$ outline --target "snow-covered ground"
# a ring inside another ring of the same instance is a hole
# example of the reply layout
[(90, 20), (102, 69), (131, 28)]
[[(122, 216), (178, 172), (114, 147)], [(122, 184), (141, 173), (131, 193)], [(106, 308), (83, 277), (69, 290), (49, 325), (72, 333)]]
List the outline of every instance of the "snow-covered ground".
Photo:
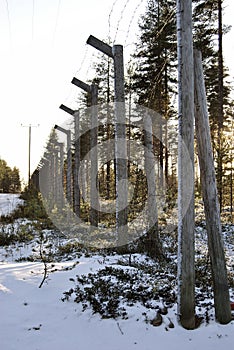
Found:
[(23, 202), (20, 198), (19, 200), (19, 194), (10, 194), (0, 193), (0, 216), (5, 215), (7, 215), (13, 211), (17, 206)]
[[(176, 321), (176, 308), (169, 309), (168, 316), (163, 316), (164, 322), (159, 328), (146, 323), (142, 314), (143, 308), (140, 304), (131, 308), (128, 320), (116, 319), (101, 319), (98, 314), (92, 314), (91, 310), (82, 311), (82, 306), (72, 301), (61, 302), (62, 293), (71, 287), (71, 281), (77, 274), (81, 275), (104, 267), (100, 262), (100, 256), (86, 258), (82, 257), (76, 267), (70, 270), (66, 268), (72, 266), (74, 261), (56, 264), (54, 268), (55, 272), (50, 273), (49, 277), (42, 287), (38, 288), (43, 276), (43, 266), (40, 262), (33, 263), (29, 262), (19, 263), (0, 263), (0, 308), (1, 312), (0, 327), (1, 350), (62, 350), (66, 349), (73, 350), (81, 349), (86, 350), (119, 350), (126, 349), (131, 350), (176, 349), (180, 350), (195, 349), (217, 350), (224, 349), (232, 349), (234, 340), (234, 321), (224, 327), (212, 321), (209, 325), (202, 325), (194, 331), (188, 331), (179, 326)], [(176, 326), (172, 329), (168, 328), (169, 317)]]
[[(203, 322), (197, 330), (190, 331), (183, 329), (177, 322), (177, 316), (176, 303), (168, 308), (168, 314), (163, 316), (163, 323), (155, 328), (148, 320), (154, 318), (156, 311), (152, 309), (147, 309), (139, 302), (127, 307), (128, 318), (102, 319), (98, 313), (94, 314), (89, 306), (84, 312), (81, 303), (74, 302), (74, 294), (68, 300), (62, 301), (64, 293), (74, 288), (76, 276), (92, 274), (107, 267), (130, 269), (139, 273), (134, 267), (121, 266), (120, 259), (128, 260), (128, 256), (122, 257), (115, 255), (108, 256), (93, 254), (67, 255), (64, 261), (48, 264), (49, 274), (41, 288), (38, 288), (43, 278), (44, 266), (39, 260), (35, 261), (33, 257), (38, 257), (39, 246), (38, 237), (27, 243), (13, 244), (7, 247), (0, 247), (0, 350), (78, 350), (153, 350), (157, 349), (174, 350), (194, 350), (200, 349), (211, 350), (232, 349), (234, 342), (234, 321), (224, 326), (217, 323), (211, 318), (209, 323)], [(234, 245), (233, 240), (233, 227), (226, 232), (226, 246), (229, 256), (229, 267), (233, 268)], [(206, 248), (205, 235), (201, 226), (197, 231), (197, 248), (201, 251)], [(50, 235), (57, 245), (66, 244), (61, 240), (56, 240), (56, 234), (52, 231)], [(144, 261), (144, 256), (136, 255), (131, 258), (139, 262)], [(21, 261), (30, 256), (34, 261)], [(174, 328), (169, 327), (170, 320), (174, 324)]]

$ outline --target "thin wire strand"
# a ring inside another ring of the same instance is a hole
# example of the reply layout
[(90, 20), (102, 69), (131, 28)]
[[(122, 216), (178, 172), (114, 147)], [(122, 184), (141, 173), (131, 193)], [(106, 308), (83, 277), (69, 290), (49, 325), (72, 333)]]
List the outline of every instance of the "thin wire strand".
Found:
[(137, 11), (141, 5), (142, 5), (145, 0), (140, 0), (140, 1), (137, 6), (136, 6), (130, 21), (129, 24), (127, 31), (126, 37), (125, 39), (124, 46), (126, 45), (127, 41), (130, 31), (131, 27)]
[(112, 5), (108, 18), (108, 40), (110, 40), (110, 35), (111, 21), (111, 17), (113, 13), (115, 6), (118, 1), (119, 0), (115, 0)]
[(12, 46), (12, 36), (11, 23), (10, 14), (8, 0), (5, 0), (7, 12), (8, 24), (9, 32), (9, 36), (10, 46)]
[(61, 4), (61, 0), (58, 1), (58, 2), (56, 14), (56, 17), (54, 30), (52, 42), (53, 46), (55, 43), (55, 39), (57, 31), (58, 24), (60, 12)]
[(32, 0), (32, 25), (31, 23), (32, 27), (32, 31), (31, 34), (32, 36), (31, 39), (33, 43), (34, 37), (34, 23), (35, 9), (35, 0)]
[(117, 35), (119, 31), (120, 22), (122, 21), (124, 13), (128, 4), (129, 4), (130, 0), (126, 0), (126, 1), (122, 10), (120, 14), (120, 17), (117, 23), (116, 31), (114, 39), (114, 43), (116, 41)]
[(76, 76), (82, 69), (87, 57), (88, 51), (88, 49), (89, 47), (87, 43), (85, 45), (85, 50), (84, 55), (79, 68), (78, 69), (75, 73)]
[[(88, 50), (89, 47), (87, 43), (85, 45), (85, 50), (83, 58), (79, 67), (74, 73), (73, 76), (78, 76), (78, 75), (81, 71), (83, 68), (85, 62), (87, 58)], [(71, 83), (69, 90), (69, 91), (66, 97), (65, 96), (65, 101), (66, 103), (69, 99), (74, 89), (73, 85)]]
[(91, 57), (90, 60), (90, 62), (86, 72), (86, 77), (88, 77), (88, 74), (91, 69), (93, 69), (93, 58), (96, 57), (96, 52), (94, 52)]

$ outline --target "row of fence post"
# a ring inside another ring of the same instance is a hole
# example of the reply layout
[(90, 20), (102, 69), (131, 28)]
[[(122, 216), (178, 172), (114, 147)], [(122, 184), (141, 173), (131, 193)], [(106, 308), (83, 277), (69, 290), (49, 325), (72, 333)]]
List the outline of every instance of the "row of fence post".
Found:
[[(195, 83), (195, 97), (196, 107), (195, 112), (197, 138), (202, 181), (209, 242), (209, 250), (211, 258), (214, 284), (216, 316), (221, 323), (229, 322), (231, 315), (228, 303), (229, 298), (226, 267), (222, 242), (220, 220), (217, 199), (217, 192), (211, 144), (203, 77), (201, 59), (197, 53), (193, 56), (191, 31), (184, 33), (184, 23), (191, 22), (191, 0), (189, 10), (184, 11), (183, 6), (179, 7), (181, 17), (178, 25), (179, 37), (181, 41), (179, 45), (179, 62), (180, 66), (179, 75), (180, 84), (179, 99), (179, 157), (178, 168), (179, 196), (178, 200), (179, 224), (178, 260), (179, 314), (181, 322), (185, 328), (195, 328), (195, 294), (194, 283), (195, 279), (194, 256), (194, 152), (194, 134), (193, 130), (194, 114), (194, 81)], [(123, 47), (119, 45), (110, 46), (90, 35), (87, 43), (113, 59), (115, 76), (115, 102), (114, 107), (115, 123), (115, 147), (116, 207), (116, 228), (119, 247), (125, 243), (128, 230), (128, 160), (127, 156), (124, 81)], [(89, 85), (74, 77), (72, 83), (91, 95), (90, 144), (89, 148), (91, 161), (90, 176), (90, 212), (89, 219), (91, 225), (97, 227), (99, 222), (98, 167), (98, 87), (94, 84)], [(67, 136), (66, 179), (66, 192), (67, 202), (74, 207), (74, 211), (79, 217), (81, 196), (79, 177), (81, 172), (80, 116), (79, 111), (74, 111), (63, 105), (62, 109), (74, 117), (74, 126), (75, 136), (74, 167), (72, 163), (71, 130), (56, 125), (55, 128)], [(149, 224), (157, 218), (156, 186), (155, 175), (151, 172), (154, 167), (152, 147), (152, 120), (145, 115), (145, 168), (148, 184), (148, 202)], [(45, 177), (56, 195), (64, 181), (64, 152), (62, 144), (58, 144), (41, 166), (40, 171), (45, 172)], [(191, 198), (187, 204), (188, 190), (191, 191)], [(59, 173), (59, 181), (54, 177), (54, 173)], [(191, 171), (189, 171), (189, 165), (186, 160), (187, 158), (191, 164)], [(202, 91), (198, 90), (202, 87)]]

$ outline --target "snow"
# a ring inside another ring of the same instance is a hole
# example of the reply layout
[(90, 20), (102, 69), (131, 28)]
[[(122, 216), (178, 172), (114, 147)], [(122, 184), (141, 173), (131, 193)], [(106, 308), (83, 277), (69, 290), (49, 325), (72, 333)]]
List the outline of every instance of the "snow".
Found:
[(74, 261), (56, 264), (57, 271), (50, 274), (49, 278), (42, 288), (38, 289), (43, 273), (43, 264), (27, 262), (23, 263), (0, 263), (0, 293), (1, 315), (0, 326), (1, 348), (5, 350), (15, 350), (20, 349), (29, 350), (62, 350), (66, 348), (70, 350), (80, 349), (85, 350), (95, 349), (114, 350), (126, 349), (131, 350), (149, 350), (164, 346), (165, 348), (185, 350), (202, 348), (215, 350), (221, 347), (231, 349), (233, 345), (234, 322), (224, 326), (214, 323), (208, 326), (202, 326), (194, 331), (186, 331), (176, 323), (176, 310), (171, 308), (169, 316), (175, 324), (175, 328), (168, 331), (164, 330), (168, 322), (167, 316), (164, 320), (165, 324), (157, 328), (145, 323), (142, 318), (138, 320), (140, 312), (140, 306), (132, 308), (131, 317), (127, 320), (101, 320), (98, 315), (94, 315), (89, 311), (82, 312), (80, 306), (72, 301), (68, 302), (61, 302), (62, 293), (71, 286), (70, 278), (91, 271), (100, 267), (99, 257), (83, 258), (73, 270), (63, 271), (65, 267), (74, 265)]
[[(120, 256), (115, 255), (106, 257), (96, 254), (88, 256), (82, 255), (78, 258), (73, 256), (72, 260), (52, 263), (48, 264), (49, 274), (42, 288), (38, 288), (43, 278), (44, 266), (40, 261), (30, 262), (18, 262), (14, 260), (36, 254), (38, 242), (34, 241), (6, 247), (0, 247), (0, 308), (1, 312), (0, 325), (0, 349), (5, 350), (75, 350), (79, 349), (86, 350), (151, 350), (163, 348), (173, 350), (192, 350), (203, 349), (210, 350), (229, 349), (233, 348), (234, 336), (234, 320), (225, 326), (219, 324), (212, 320), (208, 324), (202, 323), (200, 327), (192, 331), (185, 330), (177, 322), (177, 310), (176, 305), (168, 309), (168, 315), (163, 316), (162, 326), (154, 327), (148, 322), (143, 314), (146, 310), (139, 302), (127, 309), (129, 315), (128, 319), (101, 319), (100, 314), (94, 314), (90, 308), (83, 311), (82, 305), (74, 302), (72, 297), (67, 301), (62, 301), (63, 293), (71, 288), (77, 275), (93, 273), (108, 266), (122, 267), (118, 264)], [(228, 247), (233, 258), (232, 234), (231, 230), (228, 234)], [(148, 310), (147, 317), (153, 317), (156, 310)], [(174, 324), (175, 328), (168, 328), (170, 318)], [(137, 255), (138, 262), (144, 261), (144, 256)], [(198, 235), (200, 230), (196, 230)]]
[(10, 194), (0, 193), (0, 216), (5, 215), (7, 215), (13, 211), (17, 206), (23, 202), (20, 198), (19, 200), (19, 194)]
[[(71, 300), (62, 303), (63, 292), (71, 288), (71, 279), (77, 275), (86, 274), (105, 267), (99, 255), (87, 258), (81, 257), (76, 267), (70, 270), (63, 270), (78, 261), (56, 263), (53, 268), (54, 272), (50, 272), (48, 278), (41, 288), (38, 288), (43, 276), (43, 264), (39, 262), (9, 263), (11, 262), (0, 263), (0, 306), (1, 312), (0, 327), (1, 349), (8, 350), (62, 350), (66, 348), (70, 350), (80, 349), (85, 350), (97, 349), (108, 350), (118, 350), (122, 349), (135, 350), (152, 350), (161, 346), (170, 350), (177, 349), (183, 350), (203, 348), (213, 350), (223, 348), (232, 348), (234, 339), (234, 321), (224, 327), (212, 321), (208, 326), (202, 325), (194, 331), (188, 331), (179, 326), (176, 321), (176, 307), (169, 309), (169, 314), (164, 317), (164, 323), (159, 327), (155, 327), (145, 322), (142, 315), (143, 307), (138, 304), (131, 308), (130, 315), (127, 320), (117, 319), (102, 320), (99, 315), (93, 315), (91, 310), (82, 311), (82, 307)], [(175, 323), (175, 329), (165, 329), (169, 322), (168, 317)]]

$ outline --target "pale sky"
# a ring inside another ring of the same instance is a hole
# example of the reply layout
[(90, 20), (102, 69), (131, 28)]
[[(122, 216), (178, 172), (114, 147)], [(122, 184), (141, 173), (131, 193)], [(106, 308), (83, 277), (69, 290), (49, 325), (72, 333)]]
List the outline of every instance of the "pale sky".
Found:
[[(85, 82), (90, 77), (90, 67), (95, 60), (96, 50), (85, 43), (90, 34), (102, 40), (106, 39), (109, 33), (113, 42), (124, 45), (126, 59), (134, 49), (133, 43), (137, 29), (137, 23), (139, 16), (144, 10), (147, 0), (0, 0), (0, 110), (1, 116), (0, 139), (0, 157), (6, 160), (11, 167), (16, 166), (20, 169), (22, 177), (27, 181), (28, 163), (28, 129), (20, 125), (41, 125), (32, 129), (31, 171), (35, 169), (41, 157), (50, 131), (54, 124), (63, 124), (68, 115), (58, 108), (63, 103), (72, 108), (78, 107), (76, 101), (79, 89), (70, 83), (74, 75)], [(234, 53), (234, 27), (224, 40), (224, 49), (225, 63), (229, 68), (234, 81), (234, 68), (232, 64)], [(224, 20), (226, 24), (232, 25), (234, 12), (234, 0), (225, 0), (226, 7)]]

